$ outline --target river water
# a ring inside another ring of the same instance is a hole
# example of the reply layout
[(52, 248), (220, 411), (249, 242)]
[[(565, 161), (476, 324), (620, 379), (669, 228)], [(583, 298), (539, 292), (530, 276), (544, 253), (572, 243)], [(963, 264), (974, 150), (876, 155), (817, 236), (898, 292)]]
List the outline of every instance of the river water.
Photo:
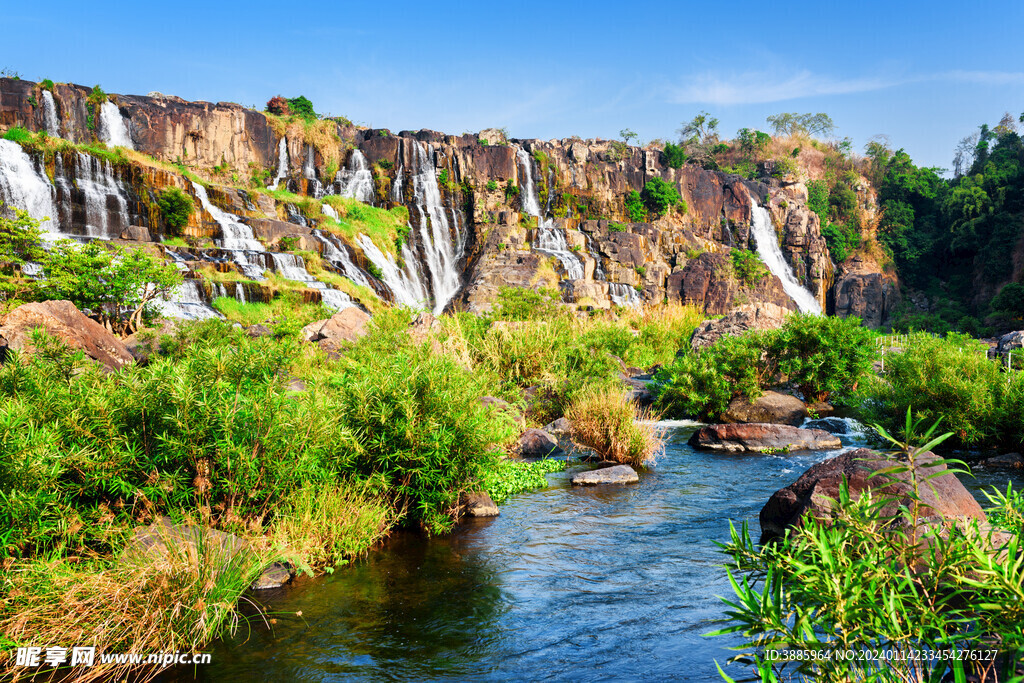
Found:
[[(732, 595), (715, 542), (729, 540), (729, 520), (749, 522), (756, 538), (758, 512), (774, 491), (792, 482), (811, 465), (835, 454), (822, 452), (788, 455), (730, 455), (696, 451), (685, 444), (694, 427), (670, 427), (667, 446), (654, 468), (641, 473), (638, 485), (571, 488), (566, 472), (549, 475), (550, 488), (514, 496), (503, 504), (498, 519), (468, 522), (450, 536), (428, 540), (414, 534), (395, 534), (382, 550), (327, 577), (305, 581), (259, 598), (276, 622), (270, 629), (256, 620), (233, 639), (211, 645), (213, 663), (187, 673), (179, 670), (174, 680), (231, 681), (421, 681), (666, 680), (717, 681), (716, 660), (734, 677), (747, 673), (740, 665), (725, 666), (735, 639), (705, 636), (721, 626), (723, 607), (719, 597)], [(1007, 481), (1005, 475), (964, 482), (971, 488)]]

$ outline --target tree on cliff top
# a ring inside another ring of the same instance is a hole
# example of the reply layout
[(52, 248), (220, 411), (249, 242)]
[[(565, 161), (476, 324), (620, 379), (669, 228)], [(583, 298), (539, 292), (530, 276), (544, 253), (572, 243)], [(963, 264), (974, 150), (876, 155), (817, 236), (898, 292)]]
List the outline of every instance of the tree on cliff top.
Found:
[(801, 114), (790, 112), (767, 117), (767, 122), (772, 128), (775, 134), (779, 136), (793, 135), (828, 136), (835, 130), (835, 125), (831, 118), (826, 113), (820, 112), (816, 114), (807, 113)]

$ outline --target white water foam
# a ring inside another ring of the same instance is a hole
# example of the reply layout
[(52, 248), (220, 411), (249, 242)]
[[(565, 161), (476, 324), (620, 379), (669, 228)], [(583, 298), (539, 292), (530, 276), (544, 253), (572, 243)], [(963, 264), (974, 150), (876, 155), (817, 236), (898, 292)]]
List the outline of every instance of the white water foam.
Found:
[(752, 235), (756, 242), (757, 251), (771, 272), (779, 278), (785, 291), (794, 301), (801, 312), (822, 315), (822, 307), (815, 297), (797, 281), (789, 264), (785, 261), (768, 210), (755, 204), (752, 208)]

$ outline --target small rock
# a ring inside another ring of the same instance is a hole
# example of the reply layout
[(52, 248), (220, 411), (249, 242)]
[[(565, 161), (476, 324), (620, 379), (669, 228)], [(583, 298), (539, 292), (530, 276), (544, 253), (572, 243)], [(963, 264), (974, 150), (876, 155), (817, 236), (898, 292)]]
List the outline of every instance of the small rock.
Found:
[(530, 428), (526, 430), (520, 438), (519, 443), (519, 451), (522, 456), (527, 457), (544, 457), (552, 455), (559, 455), (563, 453), (557, 441), (552, 435), (541, 429)]
[(578, 486), (587, 486), (605, 484), (621, 484), (634, 483), (639, 481), (638, 475), (634, 469), (627, 465), (615, 465), (615, 466), (575, 473), (571, 478), (571, 484)]
[(260, 576), (249, 586), (253, 590), (263, 590), (277, 588), (281, 587), (290, 582), (293, 577), (290, 567), (285, 564), (278, 562), (274, 562), (262, 572)]
[(120, 233), (120, 239), (124, 240), (146, 242), (153, 242), (154, 240), (148, 228), (140, 226), (133, 225), (128, 227)]
[(1020, 453), (1009, 453), (992, 457), (982, 461), (979, 464), (985, 467), (995, 469), (1020, 469), (1024, 468), (1024, 459)]
[(851, 429), (849, 423), (841, 418), (830, 417), (807, 421), (802, 427), (806, 429), (814, 429), (823, 430), (836, 435), (846, 435), (851, 433)]
[(248, 327), (245, 330), (246, 335), (252, 338), (270, 337), (273, 333), (269, 328), (261, 324), (256, 324)]
[(461, 504), (466, 515), (473, 517), (491, 517), (498, 516), (500, 512), (497, 506), (486, 492), (472, 492), (470, 493), (464, 493), (461, 498)]
[(750, 424), (721, 424), (704, 426), (694, 433), (688, 443), (695, 448), (728, 452), (760, 452), (806, 450), (827, 450), (841, 448), (842, 444), (839, 438), (825, 431), (816, 429), (803, 429), (787, 425), (752, 423)]
[(557, 436), (568, 435), (571, 430), (571, 423), (566, 417), (561, 417), (544, 426), (544, 431)]

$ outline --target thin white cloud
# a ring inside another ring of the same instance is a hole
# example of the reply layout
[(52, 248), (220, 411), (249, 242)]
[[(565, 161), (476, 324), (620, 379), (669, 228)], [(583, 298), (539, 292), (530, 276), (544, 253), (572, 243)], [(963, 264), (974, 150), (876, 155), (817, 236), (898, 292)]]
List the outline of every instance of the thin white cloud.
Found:
[(730, 105), (764, 103), (825, 95), (849, 94), (883, 89), (897, 85), (904, 81), (875, 77), (837, 79), (812, 73), (807, 69), (794, 74), (782, 76), (773, 73), (759, 72), (749, 72), (725, 76), (715, 73), (707, 73), (694, 76), (685, 85), (671, 89), (670, 100), (675, 103), (702, 103), (720, 105)]
[(945, 79), (984, 85), (1010, 86), (1015, 85), (1024, 86), (1024, 72), (979, 71), (955, 70), (939, 75), (938, 79)]

